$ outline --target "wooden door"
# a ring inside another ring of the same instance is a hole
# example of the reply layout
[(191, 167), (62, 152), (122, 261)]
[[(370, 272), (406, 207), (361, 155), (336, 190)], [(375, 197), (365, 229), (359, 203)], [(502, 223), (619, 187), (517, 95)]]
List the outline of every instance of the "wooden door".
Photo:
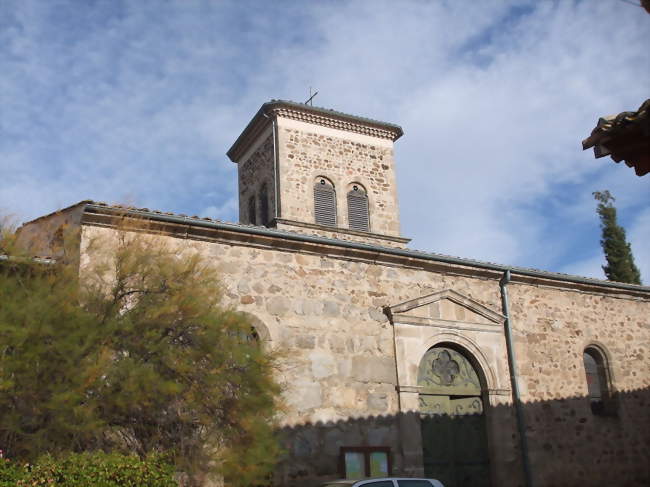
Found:
[(418, 377), (418, 384), (421, 388), (419, 402), (425, 476), (438, 479), (447, 487), (462, 487), (466, 486), (489, 487), (489, 467), (485, 429), (485, 417), (480, 382), (477, 372), (468, 360), (456, 350), (445, 347), (434, 347), (427, 352), (421, 362)]

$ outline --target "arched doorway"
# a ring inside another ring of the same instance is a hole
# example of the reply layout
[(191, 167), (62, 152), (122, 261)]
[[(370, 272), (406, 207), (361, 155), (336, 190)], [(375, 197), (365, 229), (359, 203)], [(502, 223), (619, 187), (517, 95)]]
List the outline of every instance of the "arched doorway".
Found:
[(441, 480), (446, 487), (480, 486), (485, 487), (490, 485), (489, 465), (487, 448), (484, 403), (482, 393), (482, 381), (478, 371), (468, 359), (466, 354), (455, 347), (445, 344), (441, 344), (429, 349), (421, 360), (418, 372), (419, 400), (423, 453), (424, 470), (425, 476)]

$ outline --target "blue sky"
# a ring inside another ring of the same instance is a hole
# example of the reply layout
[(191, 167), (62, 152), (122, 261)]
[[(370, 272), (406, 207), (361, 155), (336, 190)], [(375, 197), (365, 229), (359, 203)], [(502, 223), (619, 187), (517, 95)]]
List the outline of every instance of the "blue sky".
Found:
[(403, 235), (413, 238), (412, 248), (472, 258), (603, 278), (598, 222), (592, 190), (611, 190), (646, 284), (650, 281), (650, 175), (638, 179), (630, 169), (581, 150), (580, 140), (588, 136), (599, 116), (637, 108), (650, 95), (649, 16), (640, 8), (618, 0), (564, 1), (261, 1), (58, 1), (0, 0), (0, 211), (24, 221), (87, 198), (236, 221), (236, 168), (224, 154), (262, 102), (277, 98), (304, 102), (311, 87), (319, 91), (315, 105), (401, 124), (406, 134), (395, 144)]

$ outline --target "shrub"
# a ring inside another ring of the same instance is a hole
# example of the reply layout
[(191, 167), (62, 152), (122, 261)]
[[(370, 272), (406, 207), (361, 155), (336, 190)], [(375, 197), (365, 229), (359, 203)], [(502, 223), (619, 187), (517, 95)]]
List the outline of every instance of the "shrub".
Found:
[(33, 465), (26, 464), (21, 466), (7, 460), (0, 460), (0, 487), (35, 487), (40, 486), (63, 487), (85, 487), (89, 486), (100, 487), (176, 487), (177, 483), (174, 479), (174, 467), (162, 455), (152, 455), (143, 460), (133, 455), (109, 454), (101, 452), (72, 454), (60, 459), (47, 455), (42, 457)]
[(15, 487), (24, 476), (26, 471), (24, 467), (16, 463), (4, 458), (0, 458), (0, 487)]

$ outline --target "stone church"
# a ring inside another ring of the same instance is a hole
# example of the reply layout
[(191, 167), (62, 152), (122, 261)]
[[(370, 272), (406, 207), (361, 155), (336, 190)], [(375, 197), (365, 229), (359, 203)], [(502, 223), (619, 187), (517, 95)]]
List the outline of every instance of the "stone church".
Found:
[(283, 352), (277, 379), (283, 384), (286, 406), (280, 426), (286, 453), (275, 474), (275, 486), (310, 487), (328, 479), (389, 475), (423, 475), (440, 479), (447, 486), (650, 486), (650, 288), (490, 263), (410, 250), (400, 231), (393, 145), (404, 133), (397, 125), (287, 101), (265, 102), (227, 153), (239, 169), (239, 223), (85, 201), (23, 225), (22, 236), (53, 235), (62, 223), (79, 228), (81, 263), (93, 256), (86, 242), (94, 238), (111, 238), (122, 215), (148, 221), (149, 227), (172, 245), (192, 248), (208, 257), (223, 277), (226, 301), (250, 318), (264, 346)]

